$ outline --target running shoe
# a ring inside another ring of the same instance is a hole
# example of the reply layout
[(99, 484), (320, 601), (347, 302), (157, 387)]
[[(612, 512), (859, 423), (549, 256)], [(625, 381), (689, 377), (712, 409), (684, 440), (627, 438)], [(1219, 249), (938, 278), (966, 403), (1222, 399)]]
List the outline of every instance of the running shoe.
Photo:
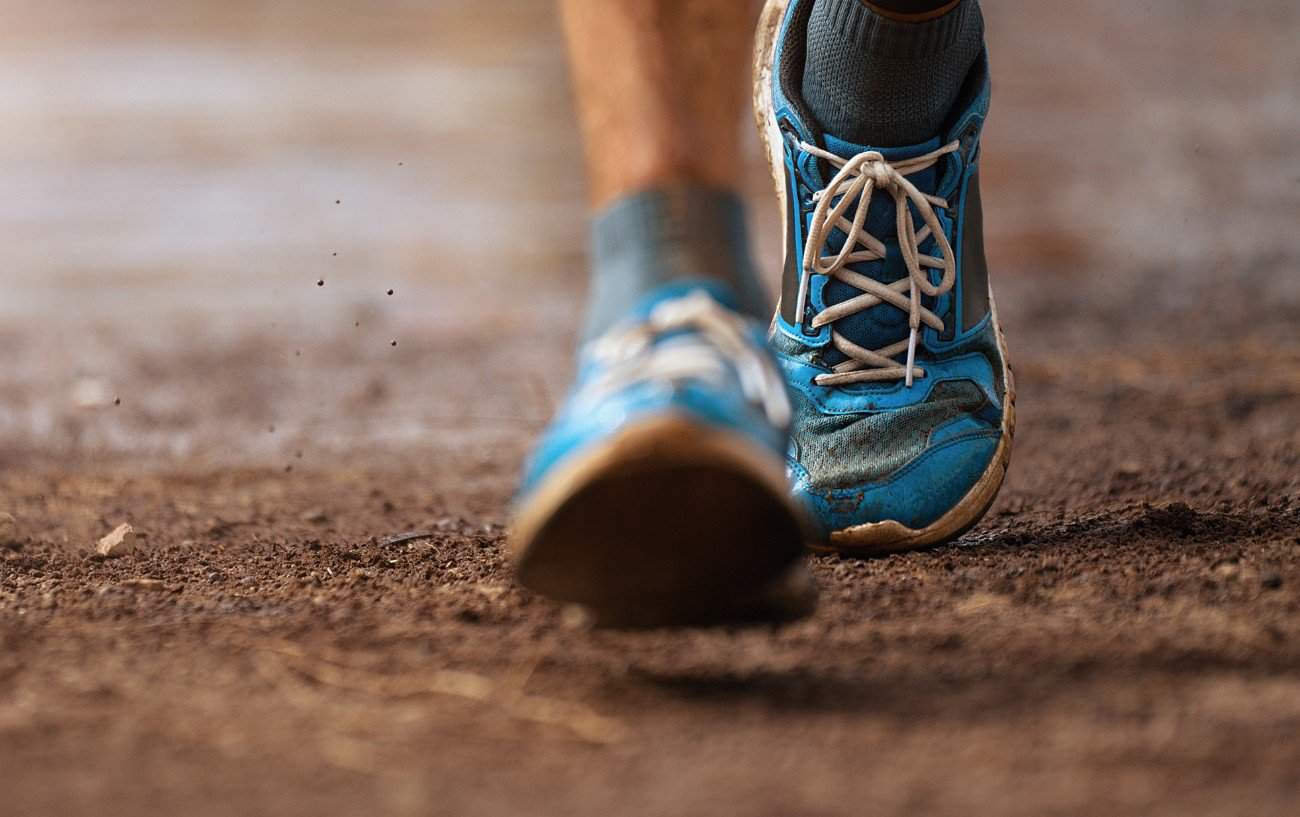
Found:
[(1001, 486), (1008, 465), (1014, 428), (1015, 391), (985, 263), (979, 173), (980, 139), (990, 97), (987, 53), (980, 55), (942, 132), (925, 143), (891, 149), (849, 143), (821, 130), (800, 98), (806, 31), (812, 0), (767, 0), (759, 26), (754, 77), (757, 125), (770, 162), (785, 225), (785, 264), (781, 298), (768, 336), (792, 394), (793, 422), (787, 465), (794, 494), (816, 520), (815, 549), (860, 554), (893, 552), (938, 544), (958, 537), (983, 517)]
[(761, 326), (735, 312), (730, 291), (713, 282), (675, 282), (652, 292), (623, 321), (581, 349), (576, 385), (529, 460), (516, 504), (511, 541), (521, 583), (547, 597), (584, 606), (601, 625), (626, 626), (716, 624), (791, 619), (810, 612), (814, 592), (800, 562), (808, 527), (801, 507), (789, 494), (783, 462), (791, 410), (782, 377), (766, 346)]

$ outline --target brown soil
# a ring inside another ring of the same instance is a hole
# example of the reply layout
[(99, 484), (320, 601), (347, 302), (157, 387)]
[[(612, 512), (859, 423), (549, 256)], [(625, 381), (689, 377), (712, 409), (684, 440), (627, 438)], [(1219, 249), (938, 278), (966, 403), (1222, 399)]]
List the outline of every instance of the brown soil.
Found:
[[(600, 632), (513, 585), (502, 547), (507, 505), (522, 454), (565, 381), (578, 278), (565, 272), (579, 228), (514, 249), (538, 268), (545, 293), (511, 291), (512, 262), (470, 277), (409, 236), (367, 233), (378, 197), (417, 172), (439, 177), (409, 146), (390, 158), (376, 132), (434, 144), (447, 138), (374, 117), (331, 133), (317, 157), (372, 156), (375, 177), (311, 186), (311, 206), (286, 197), (262, 213), (289, 236), (300, 221), (325, 236), (313, 257), (290, 242), (240, 258), (160, 245), (160, 271), (135, 271), (127, 242), (94, 247), (102, 266), (77, 267), (78, 216), (47, 215), (42, 231), (5, 221), (12, 257), (0, 285), (30, 298), (22, 310), (0, 302), (0, 345), (14, 362), (0, 370), (0, 509), (17, 517), (18, 539), (0, 550), (0, 814), (892, 815), (1284, 815), (1300, 813), (1300, 246), (1297, 236), (1295, 9), (1281, 1), (1239, 16), (1171, 2), (1110, 22), (1106, 3), (1036, 4), (1021, 17), (988, 0), (1002, 84), (988, 149), (990, 246), (1020, 390), (1020, 427), (1008, 483), (987, 519), (953, 547), (877, 560), (816, 559), (822, 605), (813, 619), (774, 631)], [(46, 121), (15, 113), (19, 126), (104, 132), (114, 155), (70, 152), (50, 162), (125, 163), (126, 179), (148, 165), (112, 136), (121, 111), (89, 107)], [(574, 160), (564, 117), (542, 101), (525, 106), (553, 155), (520, 157), (510, 173)], [(238, 267), (264, 251), (272, 293), (255, 310), (232, 294), (254, 286), (212, 284), (206, 262)], [(212, 132), (173, 173), (212, 162), (256, 166), (240, 138)], [(547, 9), (530, 7), (527, 56), (560, 76)], [(525, 176), (524, 221), (557, 195), (577, 214), (579, 191)], [(141, 532), (135, 555), (96, 558), (93, 542), (123, 521)], [(447, 10), (426, 19), (408, 9), (401, 54), (419, 59), (419, 32), (445, 37)], [(229, 4), (201, 37), (248, 40), (244, 4)], [(132, 236), (172, 229), (107, 198), (100, 202)], [(9, 132), (0, 154), (36, 174), (38, 142)], [(1071, 40), (1032, 40), (1064, 25), (1076, 37), (1122, 45), (1109, 55)], [(261, 136), (288, 158), (315, 127)], [(286, 24), (257, 41), (273, 52), (298, 33)], [(755, 208), (762, 246), (771, 251), (770, 204)], [(130, 14), (94, 24), (140, 33)], [(335, 46), (351, 35), (331, 28), (312, 34)], [(764, 171), (751, 156), (757, 201)], [(367, 29), (368, 49), (389, 42)]]

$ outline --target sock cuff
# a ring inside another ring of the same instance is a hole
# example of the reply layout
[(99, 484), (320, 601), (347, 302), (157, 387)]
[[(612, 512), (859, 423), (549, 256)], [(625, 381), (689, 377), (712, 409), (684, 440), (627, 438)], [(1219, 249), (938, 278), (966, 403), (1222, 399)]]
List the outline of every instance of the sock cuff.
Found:
[(720, 189), (683, 185), (652, 189), (629, 195), (610, 204), (594, 217), (591, 234), (592, 257), (596, 265), (625, 256), (654, 252), (659, 248), (670, 245), (711, 246), (724, 251), (731, 242), (729, 238), (745, 236), (744, 204), (736, 193)]
[(750, 257), (744, 204), (739, 195), (729, 190), (684, 184), (649, 189), (629, 195), (610, 204), (594, 217), (591, 233), (591, 286), (584, 336), (589, 339), (600, 334), (626, 315), (644, 295), (665, 284), (690, 281), (713, 281), (724, 285), (734, 294), (739, 310), (763, 321), (771, 309)]
[(920, 22), (909, 22), (891, 19), (875, 12), (861, 0), (818, 0), (818, 4), (825, 3), (827, 15), (840, 34), (865, 51), (881, 57), (904, 60), (918, 60), (938, 55), (953, 46), (969, 26), (977, 26), (982, 30), (983, 21), (978, 2), (974, 0), (964, 0), (943, 16)]

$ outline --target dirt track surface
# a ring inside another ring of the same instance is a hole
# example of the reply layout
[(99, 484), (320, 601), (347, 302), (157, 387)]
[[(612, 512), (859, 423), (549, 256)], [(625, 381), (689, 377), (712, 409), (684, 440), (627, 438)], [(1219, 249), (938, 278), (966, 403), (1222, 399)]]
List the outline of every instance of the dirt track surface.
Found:
[[(816, 560), (823, 602), (814, 619), (781, 630), (601, 633), (514, 586), (502, 550), (507, 503), (522, 455), (564, 387), (580, 284), (580, 184), (563, 170), (576, 156), (548, 7), (499, 3), (414, 5), (179, 3), (175, 12), (107, 2), (95, 14), (31, 8), (0, 62), (36, 90), (9, 96), (0, 235), (8, 257), (0, 272), (0, 510), (17, 516), (18, 540), (0, 552), (0, 814), (890, 815), (1292, 815), (1300, 811), (1300, 164), (1296, 9), (1280, 1), (1232, 12), (1167, 0), (1112, 20), (1107, 3), (987, 3), (998, 86), (986, 160), (991, 255), (1020, 389), (1020, 425), (1008, 483), (988, 519), (953, 547), (876, 561)], [(464, 230), (499, 209), (515, 240), (488, 266)], [(767, 266), (779, 240), (754, 154), (754, 222)], [(136, 555), (94, 558), (93, 541), (123, 521), (143, 532)], [(182, 78), (141, 95), (120, 90), (161, 70)], [(491, 161), (469, 169), (448, 143)], [(487, 36), (510, 19), (504, 43)]]

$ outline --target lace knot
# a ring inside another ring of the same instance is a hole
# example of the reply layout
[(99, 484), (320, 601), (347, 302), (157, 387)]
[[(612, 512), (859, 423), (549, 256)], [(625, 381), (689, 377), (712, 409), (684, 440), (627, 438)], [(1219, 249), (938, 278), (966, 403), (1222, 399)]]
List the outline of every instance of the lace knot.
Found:
[(857, 170), (861, 177), (871, 182), (876, 189), (884, 189), (893, 187), (895, 172), (880, 152), (870, 151), (858, 155), (854, 161), (860, 160)]

